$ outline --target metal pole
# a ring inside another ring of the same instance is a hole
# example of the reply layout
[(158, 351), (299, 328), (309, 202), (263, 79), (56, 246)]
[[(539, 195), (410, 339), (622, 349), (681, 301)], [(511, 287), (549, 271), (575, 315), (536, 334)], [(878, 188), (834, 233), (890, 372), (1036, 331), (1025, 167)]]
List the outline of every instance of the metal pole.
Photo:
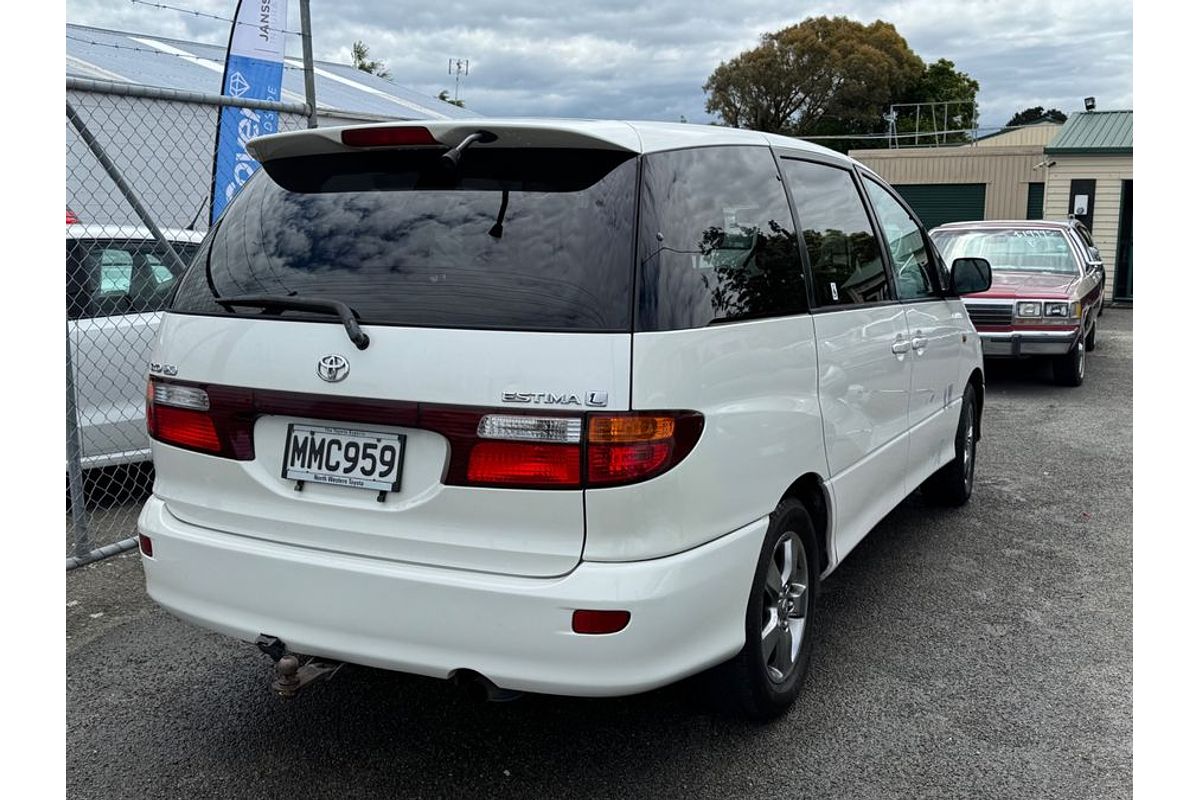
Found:
[(309, 0), (299, 0), (301, 20), (301, 27), (306, 104), (308, 108), (308, 128), (318, 128), (315, 85)]
[(137, 215), (170, 260), (176, 274), (183, 274), (187, 267), (168, 240), (164, 236), (148, 212), (143, 206), (115, 164), (109, 157), (102, 146), (91, 133), (83, 120), (76, 112), (68, 99), (66, 103), (66, 113), (69, 120)]
[(82, 448), (79, 429), (77, 400), (75, 388), (72, 341), (69, 321), (67, 325), (66, 352), (66, 438), (68, 482), (71, 501), (72, 526), (74, 533), (74, 550), (77, 558), (82, 558), (92, 550), (92, 544), (90, 538), (82, 464)]

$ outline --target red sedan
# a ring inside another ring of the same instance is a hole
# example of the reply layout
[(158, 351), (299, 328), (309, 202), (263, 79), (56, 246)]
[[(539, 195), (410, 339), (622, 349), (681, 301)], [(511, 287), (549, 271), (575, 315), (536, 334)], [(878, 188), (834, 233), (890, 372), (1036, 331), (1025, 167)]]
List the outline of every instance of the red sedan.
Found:
[(1105, 272), (1097, 250), (1083, 234), (1087, 231), (1077, 220), (1064, 221), (986, 221), (952, 223), (934, 229), (930, 235), (948, 264), (961, 257), (983, 257), (991, 264), (993, 280), (989, 291), (963, 297), (966, 309), (981, 338), (985, 357), (1051, 356), (1056, 381), (1067, 386), (1080, 386), (1085, 375), (1085, 353), (1095, 348), (1097, 318), (1102, 308)]

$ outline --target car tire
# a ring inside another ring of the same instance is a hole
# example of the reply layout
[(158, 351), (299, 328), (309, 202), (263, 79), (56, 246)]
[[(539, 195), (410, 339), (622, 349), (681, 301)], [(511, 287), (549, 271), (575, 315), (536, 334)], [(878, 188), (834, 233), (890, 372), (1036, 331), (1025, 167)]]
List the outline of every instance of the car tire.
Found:
[(1093, 352), (1096, 348), (1097, 322), (1096, 324), (1095, 320), (1085, 339), (1085, 348), (1087, 352)]
[(709, 700), (723, 712), (759, 721), (769, 720), (786, 712), (795, 702), (807, 672), (812, 650), (812, 621), (819, 584), (819, 570), (815, 535), (810, 517), (804, 505), (796, 500), (784, 499), (774, 511), (760, 551), (745, 614), (745, 644), (735, 657), (711, 670), (706, 676)]
[(964, 505), (970, 498), (973, 490), (978, 432), (977, 400), (974, 386), (969, 383), (964, 391), (955, 443), (955, 458), (932, 475), (922, 486), (922, 493), (926, 499), (938, 505), (955, 507)]
[(1055, 382), (1062, 386), (1077, 387), (1083, 383), (1085, 372), (1085, 353), (1087, 349), (1084, 340), (1076, 342), (1069, 352), (1061, 356), (1053, 357), (1053, 371)]

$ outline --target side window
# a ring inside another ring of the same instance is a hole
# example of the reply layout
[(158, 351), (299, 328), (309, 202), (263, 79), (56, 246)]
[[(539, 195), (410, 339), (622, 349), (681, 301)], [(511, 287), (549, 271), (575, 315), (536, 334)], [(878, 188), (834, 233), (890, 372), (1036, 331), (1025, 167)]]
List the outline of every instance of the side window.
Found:
[[(75, 240), (67, 243), (66, 266), (67, 311), (69, 319), (94, 318), (158, 311), (163, 309), (178, 276), (167, 266), (168, 260), (155, 243), (141, 240)], [(175, 248), (185, 264), (189, 262), (197, 245), (176, 243)]]
[(709, 147), (651, 154), (644, 157), (640, 208), (638, 262), (638, 331), (671, 330), (802, 313), (807, 310), (806, 291), (798, 244), (786, 198), (771, 151), (765, 147)]
[(795, 202), (812, 271), (816, 303), (820, 306), (845, 306), (886, 301), (892, 298), (878, 241), (873, 231), (862, 199), (848, 170), (816, 163), (784, 158), (783, 169)]
[(895, 268), (899, 297), (904, 300), (938, 297), (937, 286), (934, 282), (935, 267), (926, 248), (920, 227), (899, 202), (885, 188), (867, 177), (864, 184), (875, 211)]
[(1079, 235), (1086, 247), (1095, 247), (1089, 228), (1081, 222), (1073, 227)]

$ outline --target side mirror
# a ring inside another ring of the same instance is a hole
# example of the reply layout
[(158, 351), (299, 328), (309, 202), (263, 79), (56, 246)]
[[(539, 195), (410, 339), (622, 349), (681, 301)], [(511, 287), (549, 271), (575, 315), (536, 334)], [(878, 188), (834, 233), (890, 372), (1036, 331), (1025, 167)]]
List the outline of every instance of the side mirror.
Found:
[(974, 257), (963, 257), (954, 260), (951, 269), (951, 281), (954, 294), (959, 296), (976, 293), (985, 292), (992, 286), (992, 276), (990, 264), (986, 259)]

